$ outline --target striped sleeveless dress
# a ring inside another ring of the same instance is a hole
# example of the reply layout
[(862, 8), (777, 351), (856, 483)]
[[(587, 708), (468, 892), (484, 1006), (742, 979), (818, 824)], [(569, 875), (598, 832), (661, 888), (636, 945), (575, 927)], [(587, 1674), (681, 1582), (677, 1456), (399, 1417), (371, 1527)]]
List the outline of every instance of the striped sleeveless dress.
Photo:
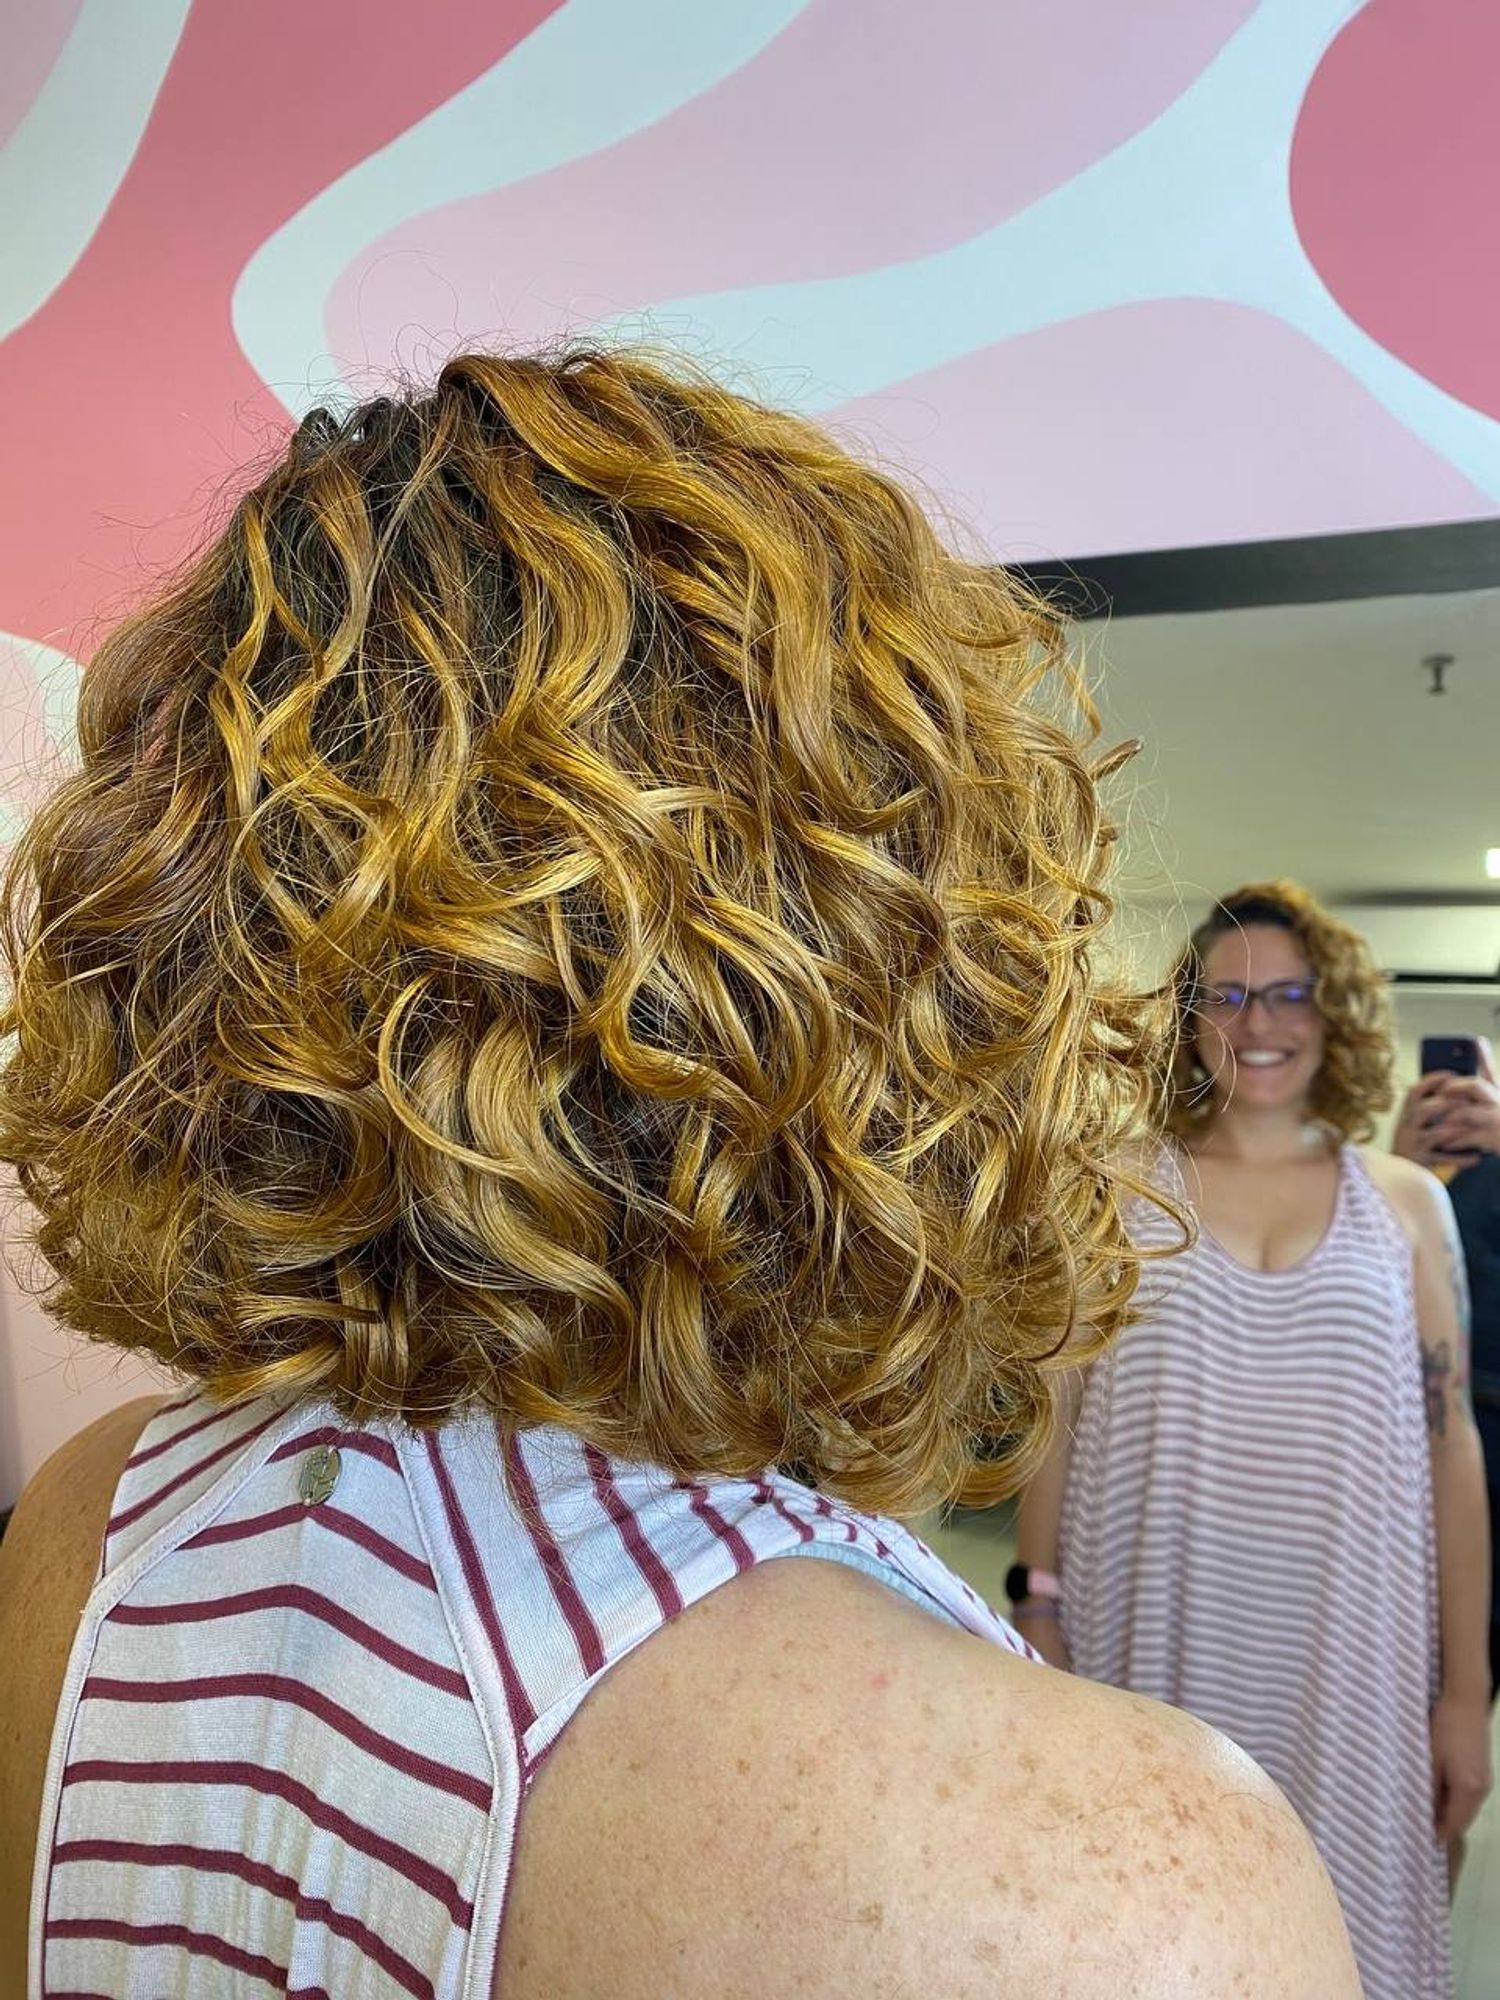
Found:
[[(1342, 1149), (1335, 1215), (1320, 1245), (1297, 1266), (1273, 1273), (1247, 1269), (1205, 1233), (1192, 1251), (1146, 1270), (1139, 1306), (1143, 1317), (1089, 1370), (1072, 1454), (1060, 1538), (1063, 1628), (1076, 1672), (1184, 1707), (1240, 1743), (1281, 1786), (1313, 1834), (1339, 1895), (1369, 2000), (1444, 2000), (1451, 1992), (1446, 1857), (1434, 1838), (1428, 1719), (1439, 1670), (1434, 1516), (1409, 1242), (1354, 1147)], [(1153, 1209), (1134, 1219), (1137, 1240), (1164, 1246), (1173, 1227)]]
[(536, 1430), (504, 1449), (491, 1422), (473, 1417), (424, 1435), (393, 1424), (346, 1428), (327, 1406), (257, 1403), (222, 1412), (191, 1395), (165, 1406), (145, 1429), (117, 1492), (99, 1579), (83, 1615), (59, 1706), (46, 1782), (31, 1914), (31, 2000), (204, 2000), (263, 1994), (306, 2000), (489, 2000), (521, 1809), (530, 1782), (587, 1693), (612, 1666), (684, 1608), (761, 1561), (800, 1553), (862, 1567), (957, 1627), (1024, 1654), (1024, 1643), (904, 1527), (833, 1502), (782, 1476), (678, 1481), (656, 1469), (613, 1461), (561, 1430)]

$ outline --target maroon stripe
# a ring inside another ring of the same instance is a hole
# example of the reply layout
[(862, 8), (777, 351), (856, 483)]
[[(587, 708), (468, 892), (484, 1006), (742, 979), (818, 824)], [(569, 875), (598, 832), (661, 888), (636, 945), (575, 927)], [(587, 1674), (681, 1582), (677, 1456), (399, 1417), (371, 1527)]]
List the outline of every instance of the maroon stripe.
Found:
[(181, 1544), (184, 1549), (196, 1548), (243, 1540), (296, 1523), (310, 1523), (329, 1530), (353, 1542), (408, 1579), (436, 1593), (438, 1587), (427, 1564), (355, 1516), (326, 1503), (313, 1506), (295, 1502), (260, 1515), (213, 1525)]
[(676, 1482), (681, 1489), (688, 1492), (692, 1508), (717, 1539), (727, 1548), (737, 1572), (742, 1572), (753, 1566), (755, 1558), (740, 1531), (726, 1520), (711, 1503), (706, 1489), (699, 1482)]
[(99, 1783), (226, 1786), (238, 1785), (266, 1796), (277, 1797), (303, 1814), (310, 1823), (392, 1870), (438, 1901), (463, 1929), (472, 1925), (473, 1906), (460, 1892), (456, 1882), (432, 1863), (321, 1800), (309, 1788), (280, 1771), (246, 1762), (193, 1760), (166, 1762), (131, 1762), (116, 1760), (80, 1760), (66, 1767), (62, 1784)]
[(201, 1384), (194, 1382), (163, 1403), (158, 1414), (163, 1415), (185, 1409), (200, 1398), (203, 1392)]
[[(872, 1541), (876, 1556), (883, 1561), (894, 1561), (893, 1552), (883, 1539), (868, 1523), (851, 1518), (841, 1510), (836, 1510), (823, 1495), (814, 1496), (814, 1512), (822, 1518), (841, 1523), (844, 1527), (846, 1541), (854, 1542), (863, 1534)], [(782, 1497), (777, 1496), (773, 1490), (771, 1496), (779, 1511), (802, 1527), (807, 1528), (805, 1539), (814, 1539), (813, 1533), (801, 1516), (790, 1512)], [(911, 1537), (919, 1551), (933, 1562), (937, 1560), (915, 1537)]]
[(461, 1674), (409, 1649), (318, 1592), (299, 1584), (263, 1587), (224, 1597), (161, 1605), (134, 1605), (122, 1602), (107, 1615), (106, 1622), (135, 1626), (161, 1626), (196, 1623), (278, 1609), (301, 1611), (324, 1622), (388, 1664), (433, 1687), (464, 1700), (469, 1698), (469, 1687)]
[(179, 1924), (136, 1925), (122, 1920), (103, 1918), (70, 1918), (49, 1920), (44, 1933), (49, 1940), (74, 1938), (112, 1941), (139, 1947), (164, 1944), (174, 1945), (193, 1956), (206, 1958), (284, 1991), (288, 1970), (262, 1955), (250, 1953), (208, 1933), (193, 1931)]
[(84, 1682), (81, 1698), (153, 1705), (246, 1697), (285, 1702), (314, 1716), (358, 1747), (407, 1776), (488, 1812), (492, 1803), (492, 1787), (472, 1775), (428, 1758), (371, 1728), (358, 1717), (318, 1691), (290, 1677), (263, 1673), (191, 1677), (175, 1681), (138, 1681), (91, 1675)]
[(867, 1521), (839, 1507), (830, 1511), (830, 1517), (844, 1525), (846, 1542), (857, 1543), (862, 1539), (872, 1544), (875, 1555), (882, 1560), (891, 1560), (891, 1551), (884, 1541)]
[(562, 1552), (542, 1515), (536, 1489), (517, 1439), (504, 1440), (497, 1424), (496, 1435), (502, 1449), (523, 1520), (554, 1597), (572, 1632), (584, 1673), (591, 1677), (603, 1671), (607, 1661), (597, 1626), (576, 1587)]
[(815, 1539), (814, 1530), (807, 1521), (792, 1511), (783, 1497), (770, 1485), (769, 1481), (762, 1479), (756, 1483), (756, 1498), (762, 1502), (770, 1504), (779, 1515), (797, 1530), (800, 1544), (805, 1544)]
[(618, 1489), (607, 1459), (595, 1445), (586, 1444), (585, 1459), (591, 1475), (596, 1495), (616, 1527), (626, 1550), (655, 1597), (664, 1619), (673, 1618), (683, 1612), (683, 1602), (673, 1576), (646, 1537), (635, 1513)]
[(424, 1440), (469, 1592), (481, 1625), (492, 1648), (502, 1682), (515, 1739), (524, 1763), (524, 1736), (536, 1719), (536, 1713), (511, 1657), (471, 1530), (460, 1504), (436, 1434), (430, 1430), (424, 1434)]
[(312, 1921), (352, 1945), (417, 2000), (436, 2000), (432, 1982), (387, 1941), (356, 1918), (338, 1910), (323, 1898), (308, 1895), (296, 1880), (246, 1856), (223, 1850), (178, 1843), (154, 1843), (107, 1839), (86, 1839), (60, 1844), (55, 1855), (59, 1865), (74, 1861), (119, 1862), (153, 1868), (173, 1865), (198, 1872), (229, 1875), (284, 1902), (291, 1904), (299, 1920)]
[(276, 1410), (248, 1431), (238, 1435), (221, 1445), (142, 1500), (110, 1519), (107, 1532), (112, 1536), (131, 1525), (183, 1486), (231, 1454), (247, 1446), (285, 1415), (282, 1410)]
[(357, 1430), (344, 1430), (335, 1425), (324, 1425), (286, 1441), (270, 1454), (269, 1463), (284, 1461), (318, 1445), (334, 1444), (341, 1453), (354, 1452), (373, 1459), (391, 1470), (400, 1473), (400, 1460), (394, 1448), (387, 1439)]
[(45, 2000), (111, 2000), (111, 1996), (74, 1989), (62, 1990), (49, 1986), (45, 1991)]
[(815, 1495), (815, 1512), (822, 1518), (843, 1526), (846, 1542), (852, 1543), (857, 1540), (857, 1530), (853, 1521), (840, 1511), (836, 1512), (833, 1506), (823, 1494)]
[(152, 1460), (193, 1436), (233, 1415), (243, 1413), (246, 1405), (241, 1402), (214, 1409), (207, 1415), (173, 1433), (169, 1436), (132, 1454), (126, 1463), (126, 1471), (132, 1470)]

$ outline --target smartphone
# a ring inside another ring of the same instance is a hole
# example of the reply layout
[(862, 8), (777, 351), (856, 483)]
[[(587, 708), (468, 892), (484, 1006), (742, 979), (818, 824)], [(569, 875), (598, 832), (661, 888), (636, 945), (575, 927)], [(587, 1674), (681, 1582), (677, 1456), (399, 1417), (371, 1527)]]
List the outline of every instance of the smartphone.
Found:
[(1439, 1072), (1473, 1077), (1479, 1073), (1479, 1046), (1476, 1038), (1461, 1036), (1438, 1036), (1422, 1038), (1420, 1053), (1421, 1070), (1424, 1075)]
[[(1479, 1048), (1476, 1038), (1460, 1036), (1423, 1037), (1420, 1052), (1422, 1074), (1448, 1073), (1464, 1076), (1477, 1076), (1479, 1065)], [(1446, 1183), (1457, 1169), (1449, 1162), (1465, 1159), (1467, 1155), (1450, 1153), (1447, 1148), (1435, 1149), (1433, 1169)]]

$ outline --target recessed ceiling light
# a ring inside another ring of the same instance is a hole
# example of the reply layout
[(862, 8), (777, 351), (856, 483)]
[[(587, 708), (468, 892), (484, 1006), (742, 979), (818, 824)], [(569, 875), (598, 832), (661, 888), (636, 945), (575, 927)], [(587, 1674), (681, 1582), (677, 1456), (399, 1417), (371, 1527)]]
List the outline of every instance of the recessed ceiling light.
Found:
[(1487, 876), (1493, 879), (1500, 879), (1500, 848), (1491, 848), (1486, 851), (1485, 866)]

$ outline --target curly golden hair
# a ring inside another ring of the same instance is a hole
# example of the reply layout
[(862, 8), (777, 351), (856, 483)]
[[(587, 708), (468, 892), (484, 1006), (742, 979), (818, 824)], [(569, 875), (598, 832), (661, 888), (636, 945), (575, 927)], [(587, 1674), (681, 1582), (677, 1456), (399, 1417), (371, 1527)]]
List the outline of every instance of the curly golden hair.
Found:
[(1110, 911), (1092, 710), (1067, 668), (1057, 616), (1008, 575), (952, 558), (906, 494), (806, 424), (635, 355), (573, 350), (558, 359), (458, 357), (428, 393), (313, 416), (171, 593), (108, 639), (85, 673), (80, 761), (18, 842), (0, 896), (16, 1052), (0, 1080), (0, 1146), (38, 1212), (52, 1311), (89, 1337), (150, 1353), (226, 1398), (272, 1391), (330, 1396), (345, 1414), (431, 1423), (485, 1405), (508, 1427), (560, 1423), (607, 1449), (692, 1474), (786, 1466), (854, 1501), (905, 1513), (951, 1495), (986, 1501), (1012, 1487), (1047, 1434), (1051, 1367), (1075, 1322), (1106, 1338), (1125, 1318), (1138, 1264), (1121, 1224), (1117, 1145), (1150, 1104), (1166, 1014), (1097, 980), (1090, 952)]
[(1311, 1094), (1309, 1112), (1347, 1142), (1366, 1142), (1374, 1135), (1376, 1117), (1392, 1104), (1395, 1049), (1387, 985), (1363, 937), (1324, 908), (1307, 890), (1287, 880), (1246, 885), (1220, 900), (1190, 938), (1172, 973), (1177, 1032), (1163, 1115), (1167, 1129), (1185, 1142), (1205, 1132), (1216, 1111), (1206, 1072), (1197, 1056), (1195, 1003), (1202, 986), (1204, 960), (1216, 938), (1248, 926), (1263, 925), (1288, 931), (1298, 942), (1314, 975), (1316, 1004), (1325, 1028), (1324, 1054)]

